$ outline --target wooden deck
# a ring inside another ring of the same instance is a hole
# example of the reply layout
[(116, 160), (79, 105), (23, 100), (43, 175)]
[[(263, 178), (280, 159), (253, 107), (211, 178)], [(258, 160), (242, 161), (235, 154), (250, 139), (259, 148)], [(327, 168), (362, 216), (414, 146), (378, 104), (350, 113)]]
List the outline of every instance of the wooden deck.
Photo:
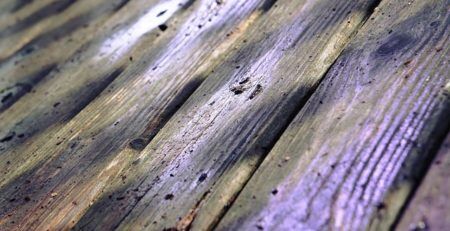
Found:
[(1, 0), (0, 5), (0, 230), (357, 230), (450, 230), (450, 42), (450, 0), (93, 0)]

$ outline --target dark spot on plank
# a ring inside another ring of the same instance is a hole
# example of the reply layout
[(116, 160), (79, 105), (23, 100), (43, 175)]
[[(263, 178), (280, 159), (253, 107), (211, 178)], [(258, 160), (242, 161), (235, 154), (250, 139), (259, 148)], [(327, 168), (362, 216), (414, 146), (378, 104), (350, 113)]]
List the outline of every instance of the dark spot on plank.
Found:
[(244, 86), (249, 82), (249, 78), (248, 77), (240, 80), (236, 83), (230, 86), (230, 91), (234, 93), (236, 95), (242, 94), (247, 88)]
[(278, 192), (278, 190), (277, 189), (273, 189), (271, 192), (272, 195), (276, 195)]
[(53, 106), (54, 108), (58, 107), (61, 103), (60, 102), (56, 102)]
[(24, 196), (24, 201), (27, 202), (28, 202), (32, 199), (30, 197), (26, 196), (25, 198)]
[(164, 199), (167, 200), (171, 200), (175, 197), (174, 196), (173, 194), (168, 194), (164, 196)]
[(264, 13), (265, 12), (269, 11), (272, 7), (277, 6), (274, 4), (278, 1), (276, 0), (265, 0), (262, 6), (261, 5), (261, 9)]
[(116, 200), (119, 201), (125, 199), (125, 196), (119, 196), (121, 197), (117, 197)]
[(207, 173), (202, 173), (199, 178), (198, 180), (199, 182), (203, 182), (207, 177)]
[(381, 45), (376, 51), (377, 55), (384, 56), (391, 55), (401, 50), (406, 47), (414, 41), (414, 39), (410, 36), (406, 34), (395, 34), (388, 39), (388, 41)]
[(141, 138), (137, 138), (133, 140), (129, 143), (129, 145), (132, 149), (140, 151), (144, 149), (146, 147), (147, 143), (145, 139)]
[(166, 31), (168, 28), (168, 26), (166, 24), (162, 24), (157, 27), (162, 31)]
[(264, 230), (263, 226), (258, 224), (257, 223), (256, 228), (259, 230)]
[(232, 86), (230, 89), (231, 93), (232, 92), (236, 95), (242, 94), (244, 91), (245, 90), (243, 86), (241, 85), (234, 85), (236, 86)]
[(250, 100), (256, 97), (262, 90), (262, 86), (259, 84), (257, 84), (255, 88), (249, 97)]
[(159, 17), (163, 15), (168, 11), (166, 10), (162, 11), (157, 14), (157, 17)]
[(441, 22), (439, 21), (432, 21), (434, 22), (430, 23), (430, 25), (432, 28), (436, 28), (441, 25)]
[(25, 46), (23, 50), (22, 50), (19, 52), (23, 55), (28, 55), (34, 52), (36, 49), (34, 46)]
[(9, 133), (4, 137), (1, 139), (0, 138), (0, 143), (11, 141), (15, 136), (16, 134), (15, 132), (11, 132)]
[(376, 206), (377, 210), (382, 210), (386, 208), (386, 207), (385, 203), (381, 202), (379, 203), (377, 203)]

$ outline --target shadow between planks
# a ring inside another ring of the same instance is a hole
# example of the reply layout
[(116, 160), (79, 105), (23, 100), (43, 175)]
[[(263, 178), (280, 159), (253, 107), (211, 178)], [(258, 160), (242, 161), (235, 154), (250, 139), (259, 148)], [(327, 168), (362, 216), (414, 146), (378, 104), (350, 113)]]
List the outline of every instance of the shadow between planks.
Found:
[[(391, 227), (406, 199), (423, 174), (423, 170), (413, 179), (402, 177), (411, 173), (411, 166), (426, 168), (419, 157), (429, 151), (429, 160), (449, 127), (440, 121), (447, 117), (448, 99), (445, 95), (437, 96), (448, 81), (447, 55), (448, 17), (444, 1), (413, 2), (384, 0), (372, 15), (379, 1), (342, 1), (332, 0), (306, 1), (132, 1), (116, 1), (120, 6), (111, 8), (107, 1), (97, 15), (108, 14), (93, 26), (77, 30), (72, 36), (82, 35), (67, 52), (43, 61), (32, 53), (45, 54), (60, 49), (72, 35), (51, 43), (41, 42), (33, 53), (13, 52), (1, 64), (0, 71), (15, 73), (14, 60), (25, 60), (32, 74), (35, 60), (45, 67), (38, 71), (38, 80), (19, 93), (0, 115), (1, 152), (0, 159), (5, 170), (0, 182), (0, 229), (19, 230), (74, 229), (78, 230), (111, 229), (155, 230), (258, 229), (382, 229)], [(363, 178), (351, 169), (376, 169), (366, 174), (375, 175), (391, 161), (396, 165), (384, 179), (367, 180), (373, 197), (340, 207), (347, 188), (336, 183), (340, 179), (357, 184)], [(353, 150), (390, 149), (393, 144), (383, 139), (405, 135), (418, 147), (404, 146), (384, 155), (379, 151), (374, 162)], [(365, 147), (365, 135), (351, 137), (366, 130), (351, 125), (357, 121), (366, 125), (369, 133), (378, 125), (381, 132), (373, 134), (374, 142)], [(69, 8), (64, 11), (85, 15), (82, 1)], [(401, 99), (405, 102), (404, 112), (393, 110)], [(291, 211), (292, 206), (306, 207), (298, 214)], [(314, 154), (327, 153), (325, 160), (317, 160)], [(384, 106), (385, 97), (399, 97)], [(353, 158), (359, 161), (347, 166), (344, 162)], [(423, 107), (413, 105), (414, 99), (424, 103)], [(24, 28), (22, 33), (41, 36)], [(360, 98), (365, 95), (364, 106), (359, 106)], [(46, 25), (53, 23), (43, 20), (35, 23)], [(314, 197), (320, 197), (322, 201), (314, 205)], [(22, 75), (28, 82), (37, 78)], [(143, 19), (157, 21), (149, 26)], [(366, 61), (368, 67), (357, 67)], [(328, 176), (321, 178), (316, 171)], [(421, 78), (428, 72), (428, 80)], [(322, 215), (327, 208), (330, 215)], [(382, 190), (373, 190), (380, 184)], [(384, 123), (383, 118), (393, 121)]]

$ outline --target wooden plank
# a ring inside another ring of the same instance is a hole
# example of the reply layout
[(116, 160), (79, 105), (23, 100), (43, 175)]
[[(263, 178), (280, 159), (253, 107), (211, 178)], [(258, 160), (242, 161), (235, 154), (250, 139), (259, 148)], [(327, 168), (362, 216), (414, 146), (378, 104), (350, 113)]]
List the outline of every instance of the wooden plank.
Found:
[[(67, 122), (58, 116), (55, 123), (52, 116), (41, 120), (47, 123), (51, 122), (53, 127), (38, 127), (41, 134), (36, 134), (31, 143), (25, 143), (0, 156), (5, 168), (2, 177), (0, 194), (7, 196), (0, 198), (1, 210), (0, 229), (58, 229), (64, 227), (71, 227), (88, 209), (92, 201), (102, 194), (103, 179), (96, 179), (97, 174), (104, 175), (110, 171), (108, 167), (115, 158), (119, 151), (125, 148), (129, 158), (139, 152), (186, 98), (192, 93), (211, 70), (222, 59), (222, 55), (246, 29), (252, 22), (264, 12), (262, 1), (196, 1), (189, 7), (192, 1), (163, 1), (118, 36), (110, 36), (106, 48), (113, 50), (108, 55), (108, 60), (125, 58), (128, 66), (111, 84), (102, 94), (75, 117)], [(118, 61), (97, 61), (102, 56), (95, 56), (91, 65), (77, 63), (64, 70), (54, 84), (43, 86), (41, 99), (45, 99), (47, 109), (29, 114), (33, 120), (44, 118), (45, 112), (53, 107), (52, 99), (62, 103), (58, 107), (69, 104), (83, 94), (72, 94), (72, 91), (92, 91), (77, 82), (86, 74), (90, 74), (86, 79), (97, 78), (99, 70), (106, 72), (107, 64), (117, 65)], [(5, 112), (12, 116), (19, 104), (24, 108), (32, 106), (36, 99), (24, 102), (26, 96)], [(157, 16), (163, 14), (166, 18), (180, 7), (184, 9), (175, 17), (167, 22), (157, 20)], [(128, 48), (115, 47), (116, 43), (132, 45), (139, 38), (138, 44), (129, 53)], [(70, 100), (67, 104), (55, 96), (55, 92)], [(105, 179), (116, 176), (117, 169), (113, 168), (110, 174), (106, 174)], [(72, 77), (72, 70), (80, 70), (80, 68), (88, 69)], [(36, 123), (30, 122), (22, 127), (37, 127)], [(152, 30), (152, 20), (158, 31), (142, 34)], [(53, 93), (48, 95), (43, 93), (50, 88)], [(22, 110), (17, 117), (27, 111)], [(71, 89), (66, 84), (71, 82)]]
[(201, 230), (211, 228), (264, 156), (267, 150), (305, 98), (318, 82), (348, 41), (350, 36), (367, 17), (374, 2), (360, 1), (328, 1), (287, 1), (276, 3), (244, 33), (231, 53), (227, 54), (227, 61), (217, 66), (207, 79), (141, 153), (134, 152), (132, 147), (136, 144), (133, 140), (131, 146), (108, 160), (98, 159), (92, 164), (101, 167), (101, 171), (94, 171), (92, 166), (74, 179), (85, 179), (83, 183), (76, 186), (69, 194), (67, 189), (58, 186), (55, 191), (65, 194), (54, 211), (71, 211), (70, 201), (80, 198), (90, 198), (93, 204), (77, 224), (76, 229), (92, 229), (96, 227), (126, 229), (142, 229), (159, 230), (170, 228)]
[[(119, 23), (111, 23), (107, 26), (102, 26), (106, 19), (107, 19), (118, 10), (124, 6), (125, 0), (120, 0), (108, 1), (102, 0), (100, 1), (91, 1), (97, 5), (84, 8), (81, 12), (72, 18), (50, 30), (43, 30), (39, 33), (27, 35), (18, 42), (18, 47), (4, 60), (0, 64), (0, 112), (5, 110), (22, 96), (31, 91), (34, 86), (47, 77), (50, 72), (67, 61), (69, 57), (73, 57), (75, 52), (80, 50), (83, 45), (86, 47), (95, 35), (103, 34), (107, 31), (112, 31), (112, 27)], [(5, 42), (17, 41), (8, 36), (0, 41), (7, 41)], [(46, 27), (45, 23), (36, 23), (36, 27)], [(65, 17), (63, 12), (59, 17)], [(131, 7), (126, 10), (133, 10)], [(9, 51), (1, 49), (5, 52)]]
[(450, 79), (448, 62), (449, 52), (449, 0), (417, 1), (384, 0), (327, 75), (319, 88), (294, 120), (248, 183), (219, 225), (217, 230), (366, 230), (389, 230), (410, 191), (414, 187), (427, 159), (431, 157), (439, 137), (447, 133), (450, 113), (449, 94), (438, 96)]
[[(25, 90), (33, 88), (29, 94), (22, 98), (8, 110), (0, 114), (0, 139), (12, 138), (0, 143), (0, 152), (5, 152), (27, 141), (54, 124), (60, 128), (62, 123), (70, 119), (95, 97), (109, 84), (131, 63), (129, 59), (131, 55), (140, 56), (139, 45), (151, 46), (153, 41), (162, 43), (159, 39), (154, 39), (160, 32), (158, 25), (165, 22), (179, 7), (170, 7), (166, 4), (160, 4), (155, 0), (142, 0), (132, 2), (111, 18), (106, 23), (95, 37), (86, 35), (92, 39), (83, 44), (81, 48), (74, 44), (76, 52), (65, 60), (63, 55), (54, 55), (46, 65), (55, 66), (56, 59), (63, 59), (51, 73), (47, 73), (48, 68), (38, 71), (40, 83), (35, 86), (24, 79), (19, 79), (20, 86), (26, 85)], [(42, 55), (48, 52), (62, 53), (57, 51), (64, 46), (64, 41), (58, 46), (43, 50)], [(144, 22), (139, 20), (146, 15), (153, 18), (153, 23), (142, 27)], [(157, 17), (155, 16), (163, 10), (167, 10), (167, 15)], [(36, 56), (29, 60), (31, 66), (40, 56)], [(158, 51), (159, 47), (155, 46), (154, 50), (149, 49), (148, 53)], [(13, 74), (22, 70), (12, 69)], [(145, 36), (143, 34), (154, 31)], [(142, 37), (147, 39), (141, 42)], [(21, 133), (24, 137), (18, 137)], [(89, 30), (85, 33), (93, 32)]]
[(450, 184), (448, 180), (450, 173), (450, 135), (448, 135), (437, 156), (420, 186), (414, 195), (401, 219), (397, 229), (400, 230), (446, 230), (450, 225), (450, 205), (448, 199), (450, 196)]

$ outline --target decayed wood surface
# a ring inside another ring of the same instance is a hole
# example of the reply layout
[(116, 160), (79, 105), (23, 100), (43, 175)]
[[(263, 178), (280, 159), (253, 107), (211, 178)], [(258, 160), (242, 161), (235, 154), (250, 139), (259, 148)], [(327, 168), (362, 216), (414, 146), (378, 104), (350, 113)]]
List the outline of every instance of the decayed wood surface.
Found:
[(450, 134), (443, 144), (437, 156), (429, 170), (423, 182), (414, 196), (401, 219), (398, 228), (400, 230), (447, 230), (450, 226), (450, 207), (448, 200), (450, 197), (450, 184), (449, 180), (450, 172)]
[(219, 230), (252, 229), (282, 230), (286, 229), (299, 230), (360, 230), (364, 229), (387, 230), (394, 221), (406, 198), (414, 186), (426, 160), (431, 157), (440, 137), (448, 131), (449, 105), (448, 94), (441, 93), (450, 79), (448, 62), (449, 52), (449, 5), (447, 0), (420, 1), (397, 1), (385, 0), (377, 9), (327, 75), (321, 85), (298, 115), (241, 193), (218, 227)]
[(0, 7), (0, 230), (188, 230), (334, 229), (355, 230), (367, 229), (384, 230), (400, 220), (400, 229), (410, 222), (411, 206), (402, 220), (399, 211), (422, 177), (450, 125), (448, 46), (449, 0), (413, 1), (384, 0), (372, 13), (381, 0), (301, 0), (295, 1), (251, 0), (2, 0)]

